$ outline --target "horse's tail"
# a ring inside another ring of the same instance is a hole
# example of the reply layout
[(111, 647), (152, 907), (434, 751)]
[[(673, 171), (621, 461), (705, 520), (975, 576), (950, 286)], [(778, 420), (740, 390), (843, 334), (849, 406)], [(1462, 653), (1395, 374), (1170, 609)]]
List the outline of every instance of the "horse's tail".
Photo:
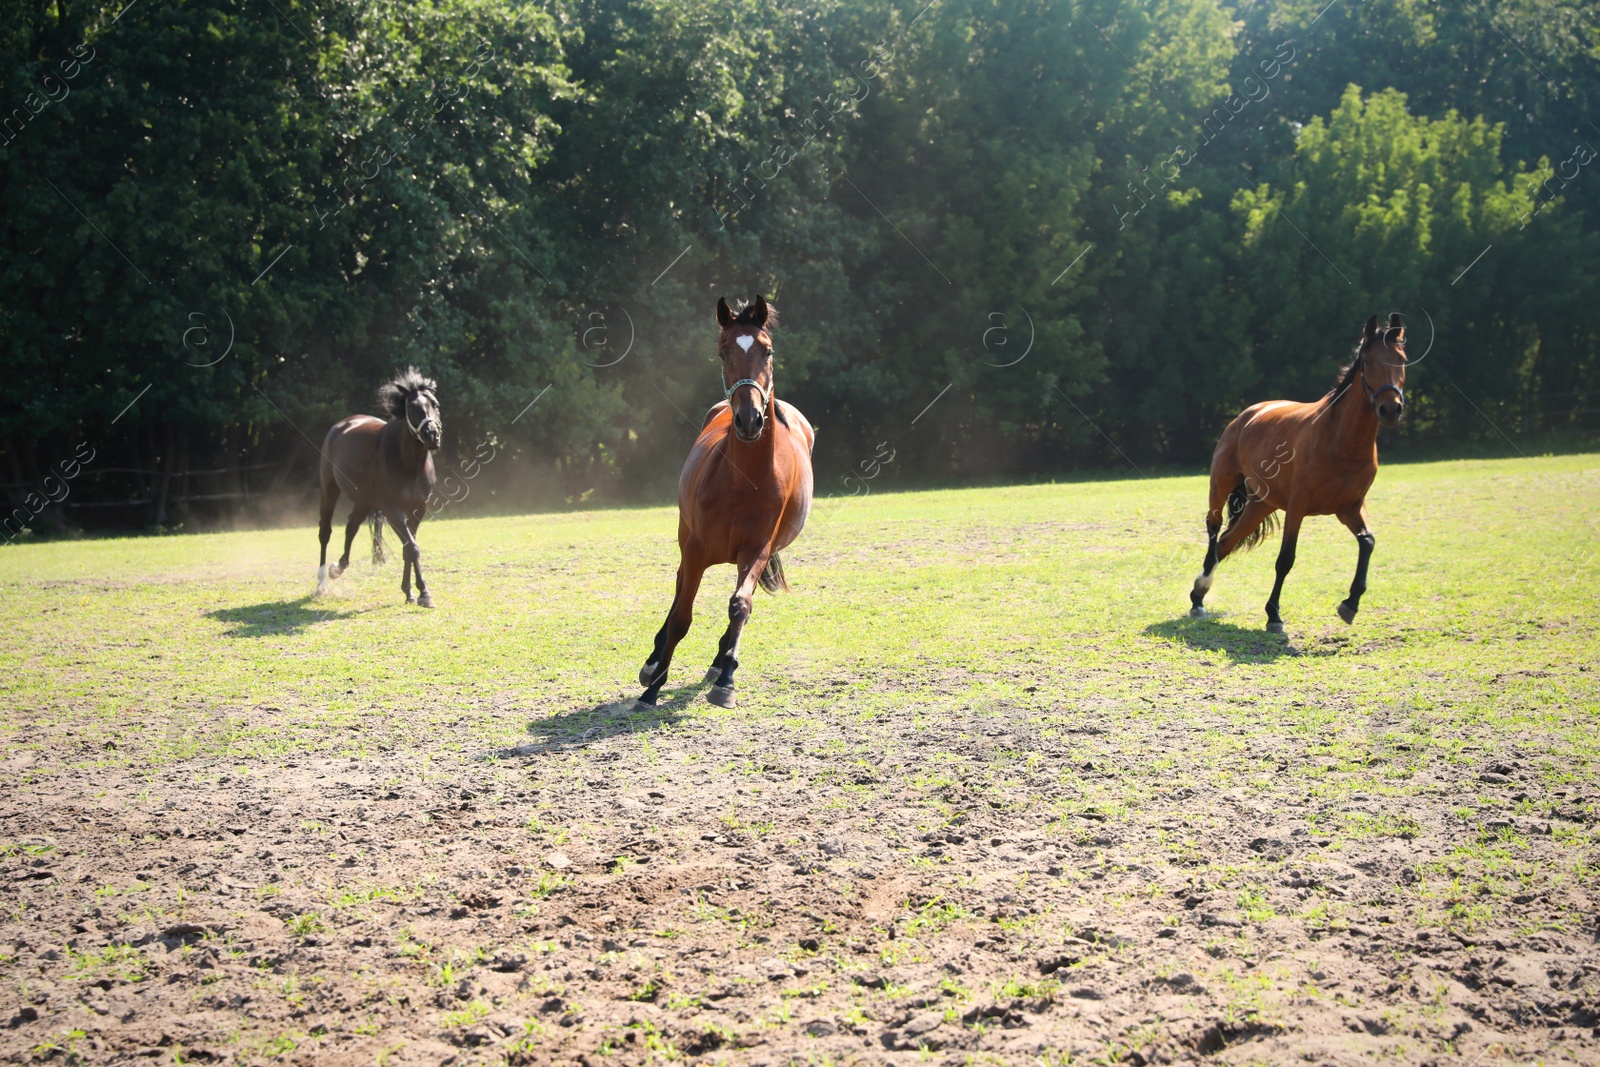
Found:
[[(1253, 531), (1240, 542), (1238, 548), (1247, 551), (1274, 534), (1278, 530), (1280, 522), (1279, 513), (1274, 511)], [(1238, 521), (1250, 499), (1250, 495), (1245, 479), (1240, 478), (1228, 498), (1227, 505), (1230, 528)]]
[(374, 511), (371, 515), (369, 521), (372, 538), (372, 561), (374, 565), (380, 565), (386, 562), (387, 555), (384, 537), (384, 519), (382, 513)]
[(789, 591), (781, 560), (778, 554), (774, 553), (769, 559), (759, 578), (760, 587), (770, 593), (776, 593), (780, 591)]

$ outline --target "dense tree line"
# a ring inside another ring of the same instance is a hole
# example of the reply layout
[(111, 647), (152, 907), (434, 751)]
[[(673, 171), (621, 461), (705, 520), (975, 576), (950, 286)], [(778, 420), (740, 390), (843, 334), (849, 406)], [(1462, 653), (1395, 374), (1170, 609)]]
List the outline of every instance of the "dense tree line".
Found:
[(1409, 440), (1594, 431), (1600, 344), (1593, 303), (1600, 224), (1599, 10), (1578, 0), (1341, 0), (1083, 0), (863, 0), (433, 0), (12, 0), (0, 25), (0, 351), (6, 386), (0, 422), (12, 523), (170, 525), (230, 513), (267, 494), (307, 495), (322, 433), (396, 368), (415, 363), (441, 382), (450, 502), (659, 499), (716, 388), (711, 321), (715, 297), (766, 294), (781, 306), (777, 387), (816, 421), (823, 493), (866, 464), (915, 480), (1045, 476), (1083, 465), (1202, 463), (1225, 419), (1251, 398), (1318, 396), (1367, 315), (1402, 310), (1429, 351), (1413, 375)]

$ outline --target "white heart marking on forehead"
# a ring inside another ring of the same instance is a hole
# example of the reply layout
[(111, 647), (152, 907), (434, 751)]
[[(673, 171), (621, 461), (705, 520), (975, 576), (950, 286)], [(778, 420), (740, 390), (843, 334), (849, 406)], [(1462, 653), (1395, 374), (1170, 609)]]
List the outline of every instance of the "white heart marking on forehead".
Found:
[(741, 335), (736, 338), (736, 342), (744, 351), (748, 352), (756, 339), (750, 335)]

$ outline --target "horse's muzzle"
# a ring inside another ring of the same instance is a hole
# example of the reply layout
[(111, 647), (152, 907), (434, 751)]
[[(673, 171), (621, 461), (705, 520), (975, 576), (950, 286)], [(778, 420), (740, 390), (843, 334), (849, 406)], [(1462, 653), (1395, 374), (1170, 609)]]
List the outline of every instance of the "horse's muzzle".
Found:
[(1380, 423), (1386, 427), (1396, 427), (1402, 420), (1405, 406), (1400, 402), (1388, 402), (1379, 404), (1377, 413)]
[(741, 441), (747, 443), (753, 443), (761, 438), (764, 427), (764, 415), (760, 410), (752, 408), (748, 413), (741, 411), (736, 411), (734, 415), (734, 428), (735, 436)]

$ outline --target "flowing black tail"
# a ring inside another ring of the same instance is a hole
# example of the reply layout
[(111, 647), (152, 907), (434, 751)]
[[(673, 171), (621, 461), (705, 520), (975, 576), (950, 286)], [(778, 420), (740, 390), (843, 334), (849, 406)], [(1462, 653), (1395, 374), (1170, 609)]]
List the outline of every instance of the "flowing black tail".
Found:
[(372, 561), (374, 565), (380, 565), (386, 562), (387, 555), (384, 537), (384, 519), (381, 512), (373, 512), (369, 520), (372, 537)]
[[(1279, 512), (1274, 511), (1253, 531), (1240, 542), (1238, 548), (1242, 550), (1249, 550), (1276, 532), (1280, 524)], [(1228, 497), (1229, 530), (1238, 521), (1251, 497), (1244, 477), (1240, 479)]]
[(770, 593), (789, 590), (780, 557), (775, 553), (769, 559), (759, 578), (760, 587)]

